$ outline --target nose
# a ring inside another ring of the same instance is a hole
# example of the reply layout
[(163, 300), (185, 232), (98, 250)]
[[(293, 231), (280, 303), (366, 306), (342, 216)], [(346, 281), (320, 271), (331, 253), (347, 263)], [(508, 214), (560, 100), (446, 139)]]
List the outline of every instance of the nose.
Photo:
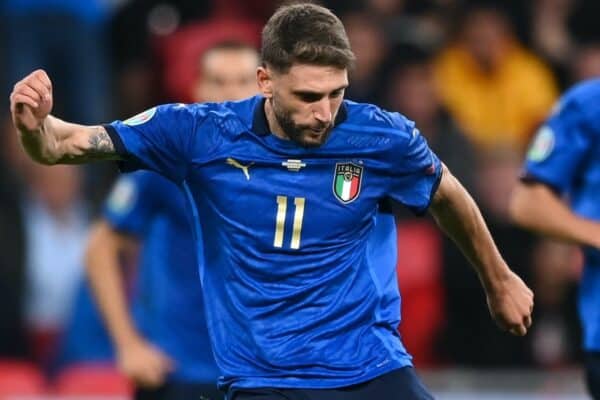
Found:
[(332, 120), (332, 108), (329, 99), (325, 98), (320, 101), (314, 105), (313, 112), (314, 117), (320, 122), (324, 124), (329, 124)]

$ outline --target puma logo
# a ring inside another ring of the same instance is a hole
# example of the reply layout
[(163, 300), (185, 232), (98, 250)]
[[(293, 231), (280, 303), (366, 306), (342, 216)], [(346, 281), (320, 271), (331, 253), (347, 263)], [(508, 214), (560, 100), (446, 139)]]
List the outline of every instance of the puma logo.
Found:
[(250, 180), (249, 170), (247, 169), (255, 163), (253, 162), (247, 165), (243, 165), (236, 160), (232, 158), (227, 158), (226, 161), (227, 164), (239, 169), (241, 169), (245, 176), (247, 180)]

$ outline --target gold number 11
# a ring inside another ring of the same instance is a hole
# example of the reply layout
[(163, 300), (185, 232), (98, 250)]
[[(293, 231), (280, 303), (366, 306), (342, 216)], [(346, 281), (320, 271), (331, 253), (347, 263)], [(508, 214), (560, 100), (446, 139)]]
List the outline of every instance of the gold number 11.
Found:
[[(273, 245), (280, 249), (283, 245), (285, 222), (287, 210), (287, 196), (277, 196), (276, 200), (277, 202), (277, 209), (275, 233)], [(305, 198), (299, 197), (295, 197), (294, 200), (295, 210), (294, 215), (292, 237), (290, 245), (291, 249), (299, 249), (300, 245), (300, 241), (303, 219), (305, 202)]]

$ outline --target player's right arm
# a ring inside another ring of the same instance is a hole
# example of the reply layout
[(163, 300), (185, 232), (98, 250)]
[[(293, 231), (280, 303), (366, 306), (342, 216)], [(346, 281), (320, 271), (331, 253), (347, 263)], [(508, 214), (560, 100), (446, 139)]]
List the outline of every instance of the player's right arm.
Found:
[(69, 123), (50, 115), (53, 103), (52, 90), (52, 83), (44, 70), (36, 70), (17, 83), (16, 83), (10, 96), (10, 109), (13, 123), (17, 130), (23, 147), (33, 160), (48, 165), (61, 163), (66, 164), (75, 164), (98, 160), (114, 160), (119, 159), (112, 141), (104, 127), (100, 126), (88, 126)]
[(430, 212), (435, 219), (438, 225), (457, 245), (476, 271), (487, 297), (488, 307), (493, 318), (500, 327), (516, 335), (525, 335), (532, 322), (531, 316), (533, 308), (533, 293), (526, 285), (509, 267), (505, 262), (495, 244), (478, 207), (472, 198), (456, 178), (444, 166), (444, 173), (438, 188), (431, 202)]
[(112, 228), (106, 220), (101, 220), (92, 227), (86, 253), (86, 271), (98, 306), (101, 312), (110, 335), (115, 346), (118, 366), (121, 371), (139, 385), (146, 387), (154, 387), (163, 384), (165, 377), (172, 367), (172, 362), (167, 356), (145, 339), (137, 330), (130, 313), (125, 293), (125, 287), (121, 264), (123, 257), (132, 258), (139, 244), (133, 236), (122, 233)]
[(544, 235), (576, 244), (600, 248), (600, 223), (581, 217), (573, 213), (556, 192), (544, 183), (536, 182), (519, 182), (511, 195), (510, 212), (513, 221), (523, 227)]

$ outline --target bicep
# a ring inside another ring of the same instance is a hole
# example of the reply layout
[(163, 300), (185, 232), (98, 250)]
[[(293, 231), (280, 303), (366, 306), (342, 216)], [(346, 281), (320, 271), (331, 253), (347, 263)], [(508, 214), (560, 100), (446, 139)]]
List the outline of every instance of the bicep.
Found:
[(433, 196), (430, 206), (430, 211), (433, 213), (448, 203), (448, 202), (458, 190), (462, 187), (456, 178), (452, 174), (448, 169), (445, 164), (442, 163), (442, 168), (440, 180), (438, 187)]

